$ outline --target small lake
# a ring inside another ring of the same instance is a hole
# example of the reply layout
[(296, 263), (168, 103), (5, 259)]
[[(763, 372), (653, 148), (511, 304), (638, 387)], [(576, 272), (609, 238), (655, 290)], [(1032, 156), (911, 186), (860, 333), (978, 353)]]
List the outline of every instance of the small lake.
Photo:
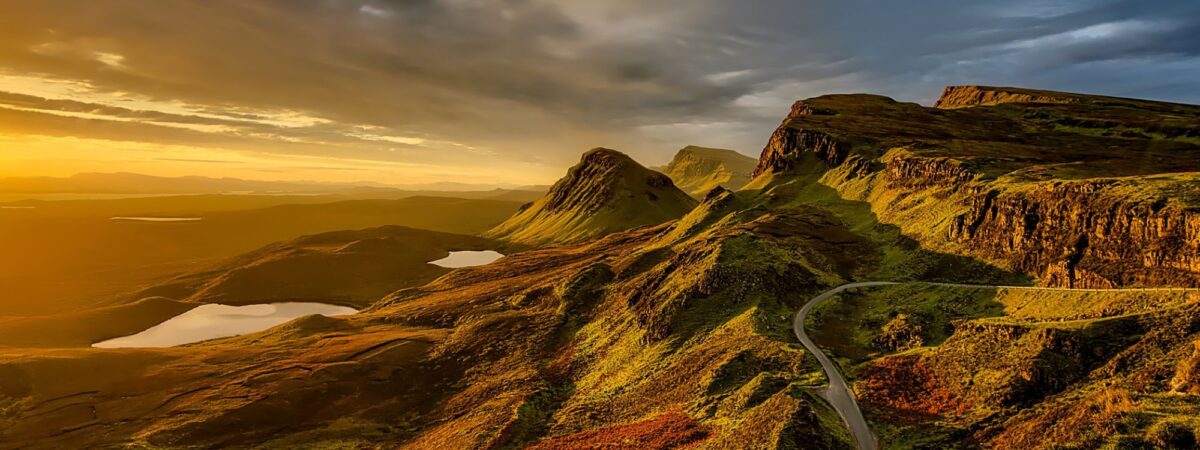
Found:
[(122, 216), (120, 217), (110, 217), (109, 220), (120, 222), (161, 222), (165, 223), (188, 222), (198, 222), (204, 219), (197, 217), (126, 217)]
[(313, 314), (332, 316), (353, 314), (357, 312), (354, 308), (320, 303), (302, 302), (290, 302), (239, 306), (208, 304), (199, 306), (134, 335), (101, 341), (91, 346), (98, 348), (129, 348), (168, 347), (218, 338), (240, 335), (264, 330), (300, 317)]
[(458, 268), (485, 265), (506, 256), (498, 252), (490, 250), (485, 251), (452, 251), (447, 257), (437, 260), (428, 262), (431, 264), (448, 268)]

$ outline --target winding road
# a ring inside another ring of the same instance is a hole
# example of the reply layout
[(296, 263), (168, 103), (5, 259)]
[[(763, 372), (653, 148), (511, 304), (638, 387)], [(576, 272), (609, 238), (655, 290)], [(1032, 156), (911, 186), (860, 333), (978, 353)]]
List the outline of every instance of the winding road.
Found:
[[(855, 443), (860, 450), (878, 450), (878, 441), (872, 432), (842, 374), (837, 366), (811, 339), (804, 328), (804, 323), (808, 315), (814, 308), (835, 295), (850, 289), (897, 285), (901, 282), (874, 281), (870, 282), (858, 282), (845, 284), (824, 292), (808, 301), (793, 317), (793, 331), (802, 344), (819, 362), (828, 380), (828, 385), (817, 392), (828, 401), (845, 422)], [(912, 282), (935, 286), (970, 288), (995, 288), (1066, 291), (1187, 291), (1196, 289), (1182, 288), (1133, 288), (1111, 289), (1083, 289), (1019, 286), (1010, 286), (923, 282)]]
[(895, 282), (856, 282), (842, 285), (818, 295), (805, 304), (795, 315), (793, 321), (793, 331), (803, 345), (819, 362), (829, 382), (827, 386), (818, 393), (830, 403), (846, 424), (855, 443), (860, 450), (876, 450), (878, 446), (877, 440), (873, 434), (843, 376), (836, 365), (810, 338), (804, 328), (804, 323), (807, 316), (815, 307), (837, 294), (849, 289), (863, 287), (874, 287), (900, 284)]

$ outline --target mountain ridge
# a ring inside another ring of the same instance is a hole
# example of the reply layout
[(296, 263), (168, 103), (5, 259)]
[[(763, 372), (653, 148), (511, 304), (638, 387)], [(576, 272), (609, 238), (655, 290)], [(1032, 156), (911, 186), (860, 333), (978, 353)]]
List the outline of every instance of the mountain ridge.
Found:
[(1200, 284), (1200, 260), (1191, 256), (1199, 251), (1200, 189), (1191, 181), (1200, 168), (1200, 107), (1138, 100), (1116, 100), (1079, 94), (1048, 94), (1073, 101), (1048, 103), (1042, 99), (1010, 98), (1021, 102), (943, 109), (898, 102), (886, 97), (862, 94), (822, 96), (797, 102), (764, 149), (751, 186), (768, 190), (774, 181), (786, 182), (789, 173), (824, 172), (821, 183), (834, 188), (847, 198), (868, 202), (882, 222), (893, 224), (931, 248), (979, 257), (995, 264), (1033, 274), (1050, 286), (1095, 287), (1171, 284), (1191, 286)]

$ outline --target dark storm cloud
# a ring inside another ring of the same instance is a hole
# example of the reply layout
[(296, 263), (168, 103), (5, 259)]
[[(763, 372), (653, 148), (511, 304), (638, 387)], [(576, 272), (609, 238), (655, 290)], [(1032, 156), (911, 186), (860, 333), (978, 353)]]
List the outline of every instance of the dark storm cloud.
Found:
[[(610, 1), (488, 0), (106, 1), (45, 0), (36, 2), (7, 2), (0, 26), (0, 71), (89, 82), (95, 89), (133, 93), (157, 100), (183, 102), (219, 112), (220, 117), (139, 111), (67, 101), (6, 95), (3, 102), (158, 121), (237, 126), (250, 131), (226, 138), (267, 151), (318, 153), (359, 158), (455, 160), (423, 149), (424, 144), (382, 143), (352, 136), (354, 127), (369, 126), (377, 133), (456, 143), (444, 153), (486, 148), (490, 157), (559, 165), (572, 161), (581, 149), (599, 145), (622, 147), (649, 162), (658, 162), (683, 144), (719, 145), (755, 153), (792, 100), (832, 92), (876, 92), (905, 100), (930, 102), (945, 84), (1019, 85), (1200, 103), (1200, 3), (1191, 0), (998, 2), (951, 0), (867, 1), (719, 0)], [(288, 129), (241, 122), (280, 110), (301, 112), (330, 122)], [(191, 130), (156, 130), (156, 137), (227, 144), (225, 140), (196, 137)], [(267, 143), (271, 134), (334, 146)], [(134, 125), (109, 125), (98, 128), (107, 135)]]

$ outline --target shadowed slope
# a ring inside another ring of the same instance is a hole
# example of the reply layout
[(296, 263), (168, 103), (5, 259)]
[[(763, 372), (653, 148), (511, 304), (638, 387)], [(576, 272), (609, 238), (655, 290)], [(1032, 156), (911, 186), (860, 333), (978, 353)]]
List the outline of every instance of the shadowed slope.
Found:
[(97, 341), (136, 333), (201, 304), (216, 303), (235, 305), (303, 301), (342, 304), (361, 308), (396, 290), (420, 286), (451, 270), (427, 263), (447, 256), (449, 251), (503, 249), (506, 245), (486, 238), (393, 226), (339, 231), (306, 236), (270, 245), (207, 269), (183, 275), (139, 291), (121, 304), (62, 314), (0, 319), (0, 346), (57, 347), (86, 347)]
[(184, 275), (136, 294), (138, 298), (150, 296), (166, 296), (199, 303), (218, 303), (235, 305), (287, 301), (317, 301), (363, 307), (398, 289), (422, 285), (451, 270), (427, 263), (447, 256), (450, 251), (499, 249), (503, 244), (485, 238), (395, 226), (387, 226), (361, 230), (328, 232), (273, 244), (233, 259), (212, 269)]

